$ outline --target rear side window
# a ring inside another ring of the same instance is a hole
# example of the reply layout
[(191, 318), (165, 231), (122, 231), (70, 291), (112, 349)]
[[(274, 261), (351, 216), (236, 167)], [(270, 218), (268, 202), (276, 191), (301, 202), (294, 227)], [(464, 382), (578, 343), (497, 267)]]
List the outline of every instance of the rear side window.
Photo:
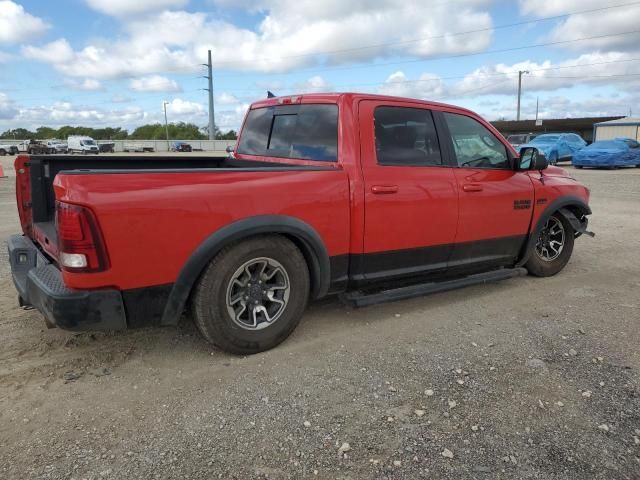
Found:
[(414, 166), (437, 166), (442, 165), (442, 161), (438, 139), (431, 111), (423, 109), (400, 107), (377, 107), (374, 112), (376, 151), (378, 164), (383, 165)]
[(237, 153), (244, 154), (332, 162), (337, 161), (338, 113), (338, 105), (328, 104), (318, 105), (304, 104), (261, 108), (250, 111), (245, 122)]

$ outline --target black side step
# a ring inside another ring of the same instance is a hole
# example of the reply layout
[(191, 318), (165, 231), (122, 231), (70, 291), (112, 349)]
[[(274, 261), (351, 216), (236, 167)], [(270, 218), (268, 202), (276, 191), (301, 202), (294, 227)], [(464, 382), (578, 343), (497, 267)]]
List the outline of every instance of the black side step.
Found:
[(525, 276), (529, 272), (524, 268), (514, 268), (512, 269), (501, 269), (484, 273), (476, 274), (458, 279), (445, 281), (416, 284), (399, 288), (368, 293), (363, 291), (356, 291), (348, 293), (341, 297), (344, 301), (356, 307), (361, 307), (410, 298), (440, 292), (451, 290), (473, 285), (498, 281), (521, 276)]

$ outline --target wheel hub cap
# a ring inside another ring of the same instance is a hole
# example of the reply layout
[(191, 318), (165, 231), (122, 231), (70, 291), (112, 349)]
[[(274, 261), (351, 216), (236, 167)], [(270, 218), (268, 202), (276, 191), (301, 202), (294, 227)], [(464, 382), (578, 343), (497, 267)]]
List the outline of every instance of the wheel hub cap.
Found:
[(552, 261), (558, 258), (563, 251), (565, 240), (565, 231), (561, 221), (554, 217), (551, 216), (540, 233), (537, 241), (535, 250), (538, 257), (545, 261)]
[(288, 304), (291, 286), (288, 275), (282, 264), (273, 259), (265, 257), (259, 257), (246, 262), (235, 271), (228, 284), (226, 298), (227, 310), (234, 323), (243, 329), (252, 330), (258, 330), (268, 327), (278, 320)]

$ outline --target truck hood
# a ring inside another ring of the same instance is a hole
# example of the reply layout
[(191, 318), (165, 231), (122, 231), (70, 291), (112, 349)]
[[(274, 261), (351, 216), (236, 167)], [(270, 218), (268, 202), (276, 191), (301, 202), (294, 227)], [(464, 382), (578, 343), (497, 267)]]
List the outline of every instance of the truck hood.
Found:
[(554, 165), (550, 165), (545, 169), (543, 171), (544, 176), (558, 177), (563, 178), (573, 178), (567, 170), (563, 168)]

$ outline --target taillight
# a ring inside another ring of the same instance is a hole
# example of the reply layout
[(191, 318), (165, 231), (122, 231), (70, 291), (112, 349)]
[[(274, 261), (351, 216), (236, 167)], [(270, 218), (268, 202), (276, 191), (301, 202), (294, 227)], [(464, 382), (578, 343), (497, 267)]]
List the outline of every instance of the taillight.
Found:
[(71, 272), (96, 272), (106, 270), (108, 266), (108, 259), (100, 231), (94, 215), (90, 209), (80, 206), (56, 201), (56, 220), (59, 254), (58, 260), (62, 269)]

